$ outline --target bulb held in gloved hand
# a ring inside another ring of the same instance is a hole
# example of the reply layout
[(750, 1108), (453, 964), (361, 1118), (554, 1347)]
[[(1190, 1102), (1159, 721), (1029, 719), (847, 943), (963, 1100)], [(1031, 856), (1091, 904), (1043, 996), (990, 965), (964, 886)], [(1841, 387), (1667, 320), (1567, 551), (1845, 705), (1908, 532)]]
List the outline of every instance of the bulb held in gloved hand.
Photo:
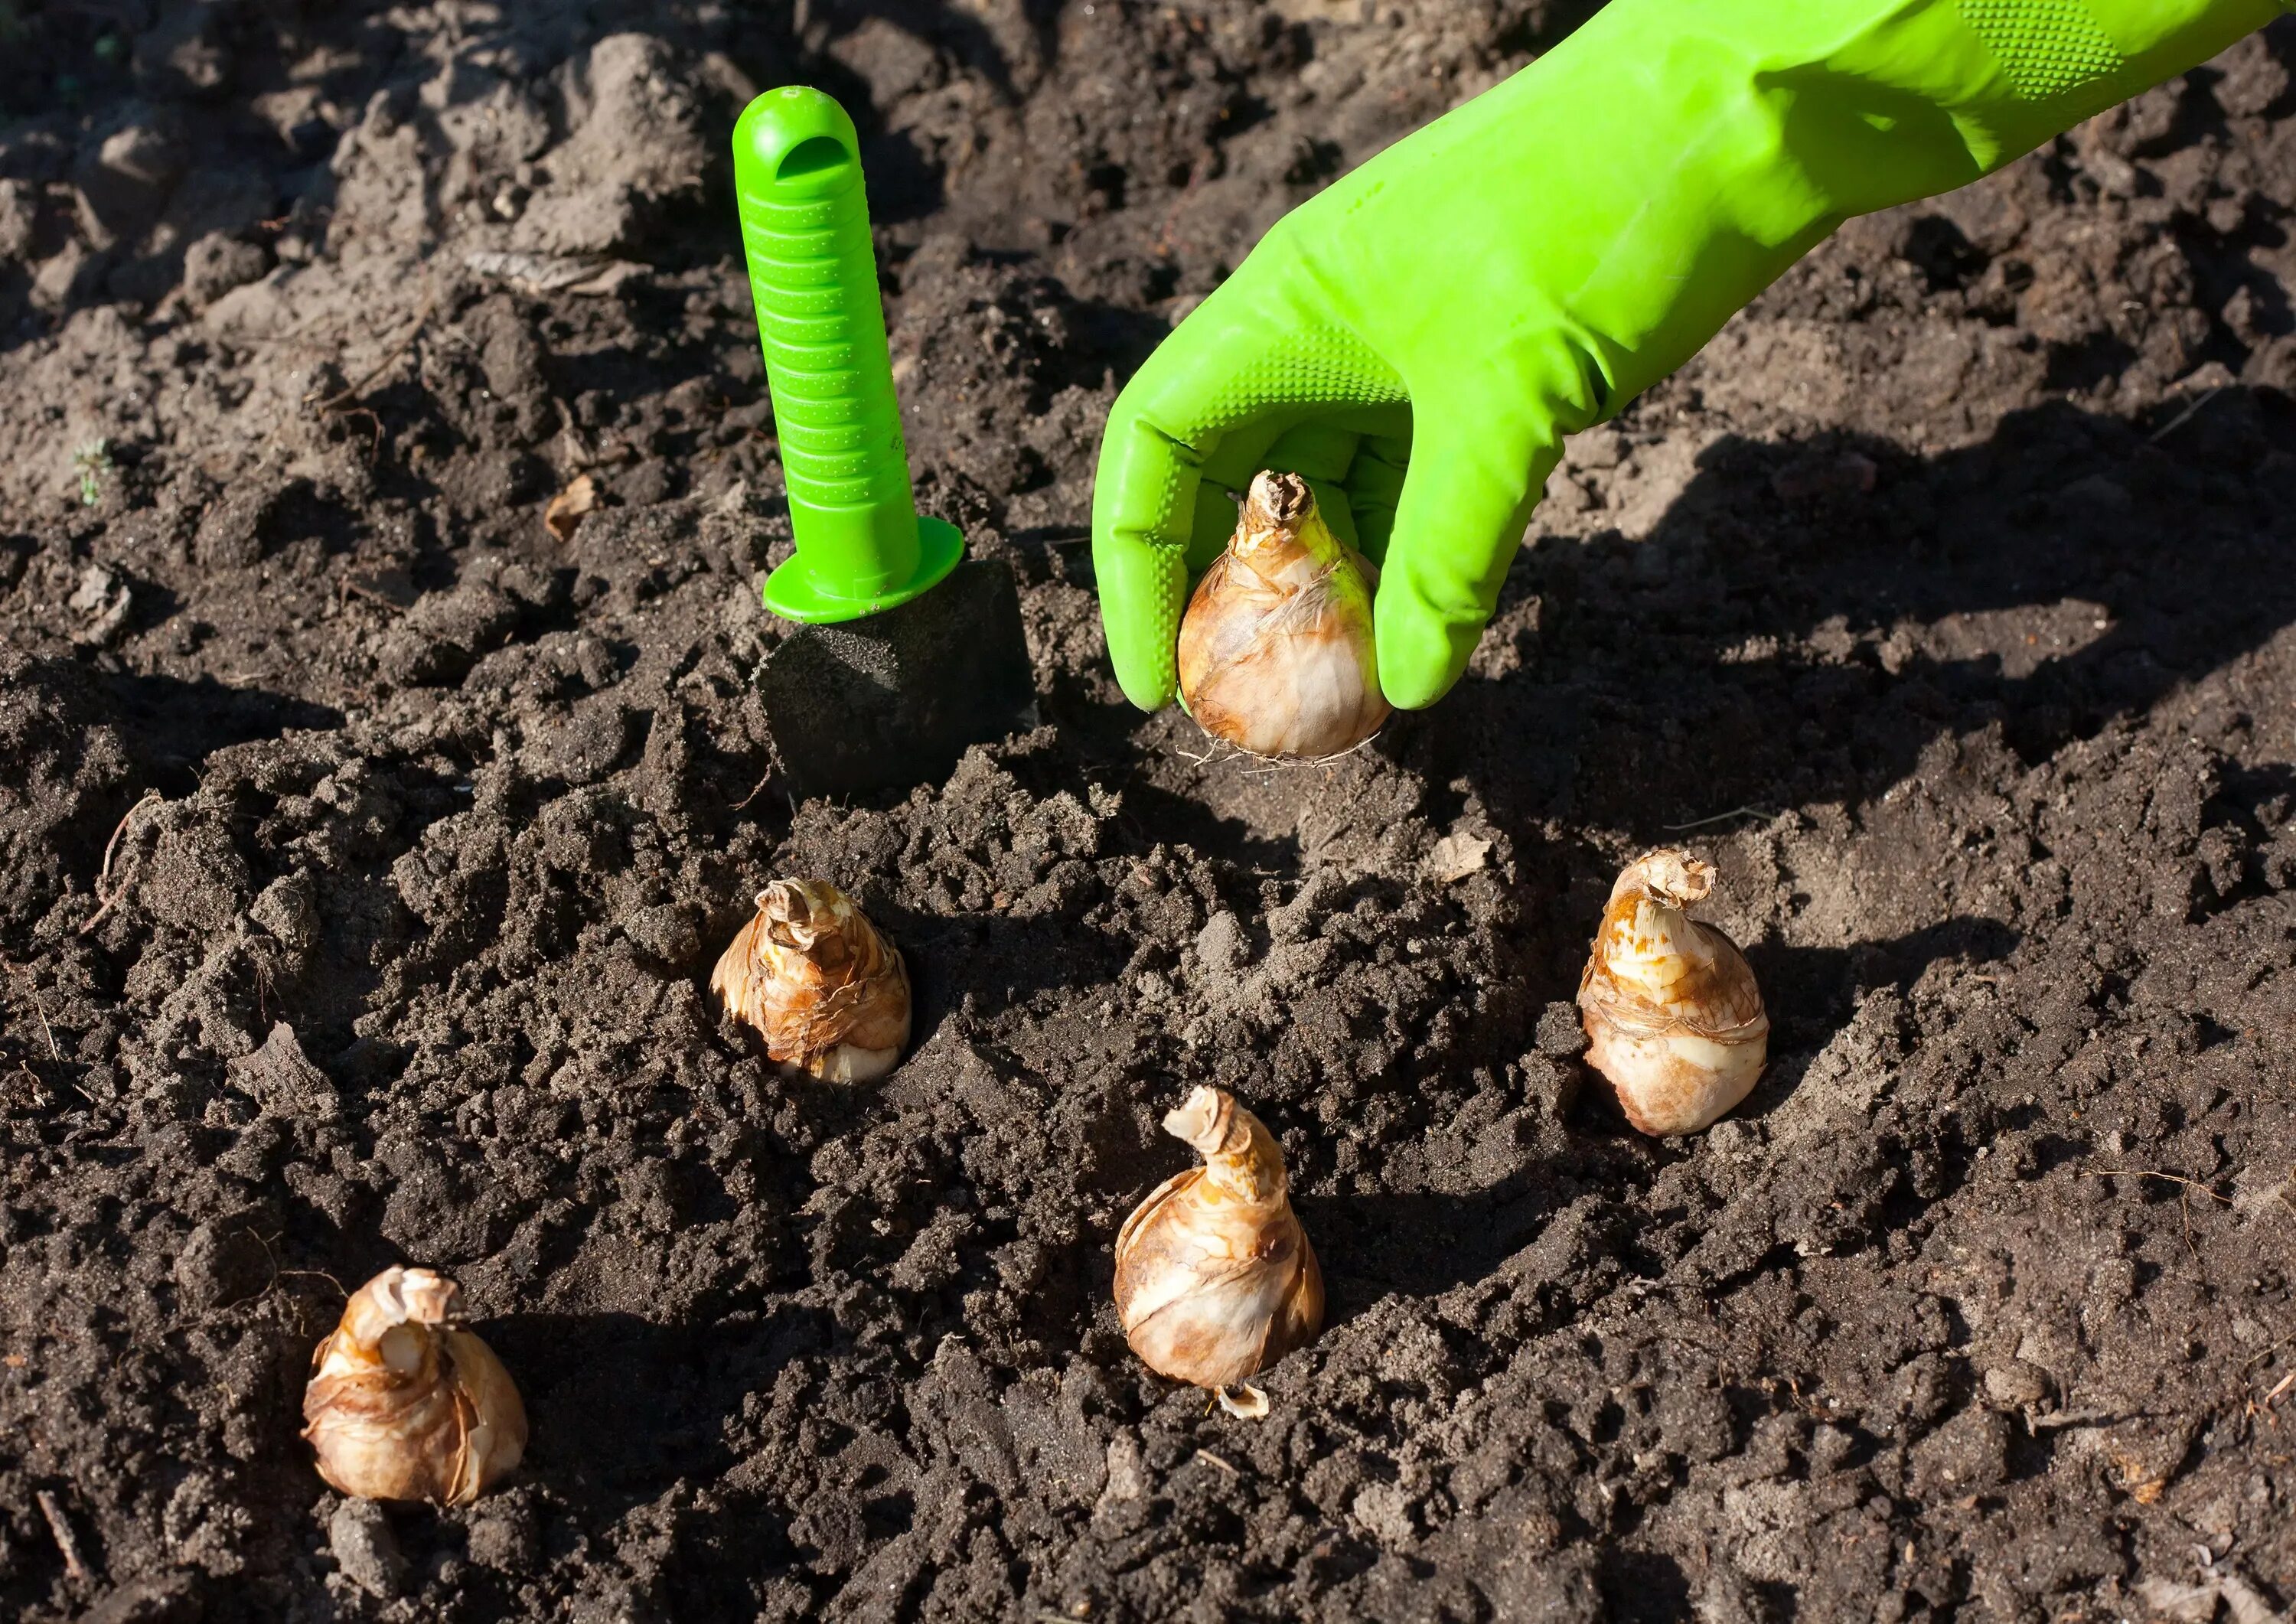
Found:
[(1662, 1136), (1701, 1130), (1743, 1101), (1765, 1066), (1769, 1024), (1752, 971), (1735, 945), (1719, 929), (1688, 919), (1682, 909), (1709, 894), (1715, 878), (1712, 867), (1677, 849), (1653, 851), (1628, 866), (1616, 881), (1577, 995), (1589, 1043), (1587, 1062), (1611, 1083), (1628, 1119), (1640, 1130)]
[(1116, 1242), (1115, 1297), (1120, 1322), (1134, 1352), (1160, 1374), (1214, 1390), (1229, 1413), (1251, 1418), (1267, 1413), (1267, 1398), (1244, 1380), (1314, 1338), (1321, 1325), (1324, 1292), (1316, 1257), (1289, 1202), (1283, 1153), (1261, 1122), (1225, 1091), (1200, 1085), (1162, 1125), (1204, 1156), (1207, 1165), (1183, 1172), (1163, 1184), (1127, 1219)]
[(715, 968), (709, 985), (729, 1012), (763, 1034), (768, 1054), (789, 1073), (808, 1073), (829, 1082), (865, 1082), (882, 1077), (896, 1064), (911, 1032), (911, 995), (902, 956), (836, 886), (822, 881), (778, 880), (756, 896), (757, 914), (733, 940)]
[(392, 1267), (352, 1294), (335, 1331), (318, 1346), (304, 1402), (305, 1438), (313, 1444), (321, 1477), (340, 1492), (360, 1498), (425, 1501), (449, 1505), (469, 1504), (517, 1464), (528, 1439), (528, 1424), (520, 1394), (497, 1358), (480, 1337), (459, 1327), (459, 1287), (429, 1269)]
[(1262, 472), (1253, 480), (1227, 549), (1199, 582), (1181, 626), (1177, 653), (1180, 693), (1190, 713), (1210, 734), (1256, 755), (1322, 759), (1350, 750), (1377, 732), (1390, 711), (1380, 688), (1374, 641), (1371, 565), (1334, 535), (1317, 512), (1308, 482), (1297, 474)]

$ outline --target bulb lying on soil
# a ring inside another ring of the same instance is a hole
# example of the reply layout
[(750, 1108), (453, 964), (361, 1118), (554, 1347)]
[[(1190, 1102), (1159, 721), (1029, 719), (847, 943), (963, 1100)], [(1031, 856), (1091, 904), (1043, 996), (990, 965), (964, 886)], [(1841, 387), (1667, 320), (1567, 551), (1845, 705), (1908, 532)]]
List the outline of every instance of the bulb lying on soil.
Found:
[(1160, 1185), (1126, 1221), (1116, 1241), (1115, 1296), (1119, 1318), (1135, 1354), (1161, 1375), (1214, 1390), (1229, 1413), (1250, 1417), (1266, 1415), (1267, 1400), (1244, 1380), (1314, 1338), (1321, 1326), (1324, 1292), (1316, 1257), (1291, 1206), (1282, 1152), (1260, 1120), (1222, 1089), (1199, 1086), (1163, 1122), (1164, 1130), (1189, 1143), (1207, 1161)]
[(1611, 1083), (1628, 1119), (1643, 1132), (1663, 1136), (1702, 1130), (1744, 1100), (1765, 1064), (1769, 1024), (1753, 973), (1735, 945), (1716, 927), (1687, 919), (1682, 909), (1709, 894), (1715, 877), (1711, 866), (1677, 849), (1652, 852), (1627, 867), (1615, 883), (1577, 995), (1589, 1043), (1588, 1062)]
[(1262, 472), (1251, 482), (1234, 537), (1197, 586), (1180, 629), (1177, 655), (1180, 693), (1190, 712), (1209, 733), (1256, 755), (1320, 759), (1349, 751), (1374, 734), (1390, 712), (1379, 685), (1374, 641), (1371, 565), (1333, 535), (1318, 513), (1308, 481), (1297, 474)]
[(529, 1436), (520, 1394), (499, 1361), (480, 1337), (459, 1327), (459, 1288), (429, 1269), (392, 1267), (352, 1294), (335, 1331), (314, 1352), (314, 1374), (304, 1395), (305, 1438), (314, 1445), (319, 1473), (332, 1488), (355, 1497), (463, 1505), (473, 1501), (518, 1464)]
[(757, 914), (734, 939), (715, 967), (710, 984), (730, 1013), (759, 1029), (769, 1054), (787, 1073), (807, 1073), (831, 1082), (865, 1082), (882, 1077), (896, 1064), (911, 1032), (911, 997), (902, 956), (836, 886), (822, 881), (778, 880), (756, 896)]

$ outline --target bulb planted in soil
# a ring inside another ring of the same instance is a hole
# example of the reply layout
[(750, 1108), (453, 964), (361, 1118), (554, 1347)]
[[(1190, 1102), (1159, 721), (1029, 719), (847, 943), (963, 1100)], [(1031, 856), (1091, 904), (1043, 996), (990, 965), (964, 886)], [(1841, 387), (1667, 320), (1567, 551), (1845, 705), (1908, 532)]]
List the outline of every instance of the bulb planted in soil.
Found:
[(469, 1505), (519, 1463), (529, 1435), (521, 1398), (505, 1370), (483, 1340), (460, 1327), (459, 1287), (429, 1269), (392, 1267), (351, 1294), (336, 1330), (318, 1345), (304, 1402), (305, 1438), (313, 1444), (321, 1477), (344, 1494), (367, 1499), (420, 1500), (451, 1505)]
[(1577, 995), (1589, 1043), (1587, 1062), (1610, 1081), (1630, 1123), (1646, 1134), (1667, 1136), (1700, 1131), (1741, 1103), (1752, 1089), (1765, 1065), (1769, 1022), (1751, 969), (1729, 937), (1711, 925), (1690, 920), (1683, 910), (1711, 891), (1715, 871), (1684, 850), (1666, 849), (1644, 856), (1619, 875)]
[(724, 952), (709, 982), (729, 1013), (756, 1028), (765, 1038), (768, 1055), (790, 1074), (807, 1074), (832, 1082), (865, 1082), (884, 1076), (897, 1063), (911, 1033), (911, 997), (902, 956), (840, 890), (826, 881), (777, 880), (756, 897), (757, 913)]
[(1200, 1085), (1162, 1125), (1204, 1156), (1206, 1165), (1182, 1172), (1162, 1185), (1126, 1220), (1116, 1243), (1115, 1296), (1120, 1322), (1134, 1352), (1160, 1375), (1213, 1390), (1228, 1413), (1252, 1419), (1267, 1414), (1267, 1398), (1245, 1380), (1313, 1339), (1321, 1327), (1324, 1292), (1316, 1256), (1288, 1201), (1288, 1182), (1281, 1151), (1260, 1121), (1224, 1090)]
[(1180, 695), (1192, 716), (1211, 734), (1258, 756), (1319, 759), (1342, 754), (1374, 736), (1390, 712), (1378, 681), (1372, 616), (1373, 567), (1333, 534), (1318, 513), (1308, 481), (1297, 474), (1262, 472), (1252, 481), (1227, 549), (1199, 582), (1181, 626), (1177, 653)]

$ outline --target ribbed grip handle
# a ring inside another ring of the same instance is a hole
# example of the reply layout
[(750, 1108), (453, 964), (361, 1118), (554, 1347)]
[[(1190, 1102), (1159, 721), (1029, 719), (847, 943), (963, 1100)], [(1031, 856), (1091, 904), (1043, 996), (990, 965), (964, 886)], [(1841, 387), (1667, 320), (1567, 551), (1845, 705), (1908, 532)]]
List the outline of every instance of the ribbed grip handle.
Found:
[(792, 86), (758, 96), (738, 121), (734, 135), (735, 183), (743, 242), (785, 475), (797, 552), (767, 583), (766, 603), (778, 612), (800, 620), (845, 620), (892, 606), (939, 581), (962, 550), (953, 530), (929, 520), (921, 536), (891, 375), (856, 132), (841, 106), (819, 91)]

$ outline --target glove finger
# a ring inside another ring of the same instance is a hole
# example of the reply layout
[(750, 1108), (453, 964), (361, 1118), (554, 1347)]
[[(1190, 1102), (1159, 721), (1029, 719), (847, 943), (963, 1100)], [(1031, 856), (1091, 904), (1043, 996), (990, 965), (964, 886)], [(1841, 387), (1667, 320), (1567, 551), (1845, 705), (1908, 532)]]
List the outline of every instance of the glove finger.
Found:
[(1374, 609), (1381, 685), (1391, 704), (1414, 709), (1434, 703), (1455, 684), (1474, 651), (1546, 476), (1560, 453), (1550, 438), (1492, 423), (1488, 414), (1423, 414), (1388, 541)]
[(1092, 549), (1104, 631), (1116, 676), (1128, 700), (1144, 709), (1155, 709), (1172, 700), (1176, 687), (1175, 646), (1188, 588), (1187, 554), (1199, 521), (1200, 471), (1205, 454), (1218, 447), (1220, 406), (1234, 379), (1221, 357), (1234, 351), (1218, 320), (1205, 328), (1209, 341), (1198, 341), (1195, 324), (1212, 309), (1208, 300), (1158, 349), (1120, 393), (1104, 431), (1095, 484)]
[(1253, 275), (1254, 264), (1283, 266), (1276, 231), (1160, 345), (1119, 395), (1104, 434), (1095, 488), (1094, 558), (1111, 660), (1127, 696), (1144, 709), (1159, 708), (1175, 694), (1177, 629), (1185, 606), (1190, 553), (1209, 562), (1233, 528), (1233, 517), (1201, 497), (1206, 466), (1259, 455), (1285, 428), (1312, 409), (1383, 406), (1400, 398), (1400, 381), (1357, 342), (1312, 323), (1279, 274)]
[(1356, 431), (1334, 424), (1327, 418), (1317, 416), (1289, 426), (1267, 448), (1264, 465), (1275, 471), (1300, 473), (1314, 483), (1338, 484), (1343, 480), (1355, 456), (1360, 436)]
[(1155, 430), (1120, 424), (1112, 416), (1101, 459), (1095, 507), (1093, 559), (1104, 632), (1115, 675), (1128, 699), (1143, 709), (1156, 709), (1171, 700), (1176, 685), (1175, 644), (1188, 585), (1185, 546), (1196, 497), (1191, 450), (1164, 443)]
[(1374, 564), (1382, 562), (1390, 545), (1397, 507), (1405, 484), (1410, 458), (1411, 438), (1407, 426), (1402, 434), (1364, 435), (1344, 481), (1359, 537), (1357, 545)]
[(1202, 574), (1224, 551), (1238, 523), (1238, 501), (1226, 483), (1205, 478), (1197, 488), (1190, 539), (1185, 551), (1185, 561), (1191, 582)]
[[(1257, 364), (1240, 372), (1251, 386), (1236, 391), (1252, 402), (1241, 416), (1224, 422), (1217, 446), (1206, 446), (1199, 472), (1203, 485), (1219, 484), (1238, 500), (1263, 469), (1300, 472), (1308, 479), (1330, 522), (1344, 532), (1349, 526), (1345, 483), (1357, 442), (1365, 434), (1408, 434), (1410, 406), (1399, 398), (1400, 383), (1373, 357), (1347, 349), (1351, 340), (1298, 325), (1296, 314)], [(1191, 557), (1192, 568), (1206, 568), (1234, 529), (1231, 514), (1218, 537), (1209, 536), (1200, 523)]]

